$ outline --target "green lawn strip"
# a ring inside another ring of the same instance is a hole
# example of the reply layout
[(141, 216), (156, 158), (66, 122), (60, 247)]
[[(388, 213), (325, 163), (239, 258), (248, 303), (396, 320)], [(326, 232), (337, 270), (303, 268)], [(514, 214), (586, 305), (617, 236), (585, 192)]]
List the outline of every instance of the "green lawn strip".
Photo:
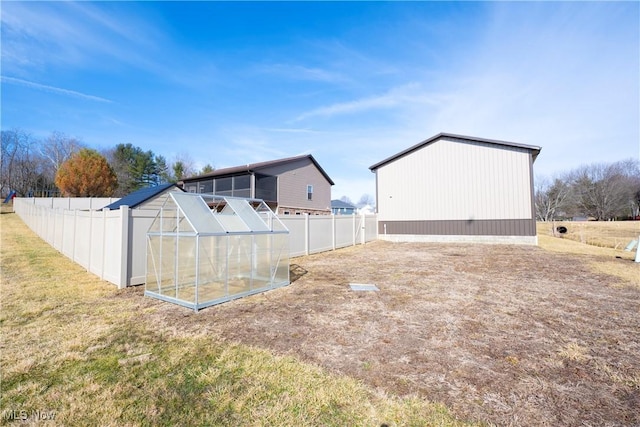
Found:
[(419, 399), (397, 399), (377, 396), (361, 384), (349, 378), (330, 375), (318, 367), (301, 363), (294, 358), (273, 356), (266, 351), (241, 345), (215, 344), (204, 338), (163, 340), (161, 336), (138, 327), (120, 326), (106, 337), (107, 343), (86, 347), (83, 358), (73, 358), (51, 365), (44, 363), (32, 367), (28, 371), (11, 374), (3, 378), (2, 408), (16, 407), (30, 411), (43, 408), (57, 413), (56, 421), (66, 425), (285, 425), (418, 425), (459, 425), (443, 407), (429, 404)]

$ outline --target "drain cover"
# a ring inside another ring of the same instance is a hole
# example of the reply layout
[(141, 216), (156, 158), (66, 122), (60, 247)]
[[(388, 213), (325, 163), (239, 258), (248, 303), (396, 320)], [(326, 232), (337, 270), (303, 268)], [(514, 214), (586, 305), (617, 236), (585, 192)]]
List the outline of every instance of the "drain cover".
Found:
[(351, 283), (350, 286), (352, 291), (379, 291), (379, 290), (376, 285), (372, 284), (359, 284)]

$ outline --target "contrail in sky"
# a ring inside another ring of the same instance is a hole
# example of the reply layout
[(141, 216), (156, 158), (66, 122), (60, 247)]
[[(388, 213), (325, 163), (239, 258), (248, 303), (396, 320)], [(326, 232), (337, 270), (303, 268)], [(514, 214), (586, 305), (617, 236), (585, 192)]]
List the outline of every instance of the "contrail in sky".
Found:
[(108, 99), (75, 91), (67, 89), (51, 86), (41, 84), (21, 79), (10, 77), (4, 76), (0, 76), (0, 80), (7, 83), (20, 85), (49, 92), (57, 93), (65, 95), (89, 100), (94, 101), (108, 103), (114, 102)]

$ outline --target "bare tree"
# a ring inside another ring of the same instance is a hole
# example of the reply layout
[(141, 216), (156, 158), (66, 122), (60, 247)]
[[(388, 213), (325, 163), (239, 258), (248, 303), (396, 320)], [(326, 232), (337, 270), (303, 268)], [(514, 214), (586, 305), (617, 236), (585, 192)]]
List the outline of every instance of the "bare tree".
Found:
[(40, 147), (40, 152), (47, 163), (45, 169), (50, 175), (53, 180), (57, 172), (61, 165), (75, 153), (86, 146), (78, 139), (68, 136), (61, 132), (53, 131), (51, 135), (41, 142)]
[(368, 206), (375, 207), (375, 199), (369, 194), (363, 194), (357, 204), (358, 207), (363, 207)]
[(633, 215), (635, 194), (640, 190), (638, 186), (640, 181), (640, 174), (637, 160), (631, 159), (610, 164), (599, 163), (581, 167), (571, 173), (571, 181), (576, 197), (576, 208), (585, 214), (599, 220), (606, 220)]
[(339, 199), (343, 202), (353, 205), (353, 203), (349, 197), (345, 195), (346, 196), (343, 196)]
[(566, 214), (572, 200), (573, 191), (566, 178), (555, 177), (552, 181), (544, 177), (536, 178), (535, 193), (534, 197), (537, 221), (552, 221), (557, 219), (560, 214)]
[(42, 159), (36, 149), (37, 145), (36, 141), (26, 132), (20, 129), (1, 131), (1, 178), (0, 183), (3, 196), (12, 190), (23, 196), (31, 195), (41, 187), (47, 185), (44, 175), (44, 171), (42, 167)]

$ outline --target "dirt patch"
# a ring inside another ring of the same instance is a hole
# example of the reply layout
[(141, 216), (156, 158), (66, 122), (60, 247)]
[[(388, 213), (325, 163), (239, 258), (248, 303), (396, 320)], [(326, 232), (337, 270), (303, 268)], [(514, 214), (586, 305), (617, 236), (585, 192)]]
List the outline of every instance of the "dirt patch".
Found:
[[(229, 340), (266, 348), (280, 354), (291, 354), (339, 373), (355, 377), (385, 393), (418, 396), (447, 405), (459, 418), (505, 425), (552, 426), (640, 426), (640, 290), (611, 277), (590, 272), (586, 258), (550, 253), (536, 247), (499, 245), (397, 244), (374, 242), (364, 246), (293, 259), (295, 281), (291, 286), (195, 312), (147, 298), (139, 300), (145, 319), (157, 329), (176, 334), (206, 334), (214, 340)], [(371, 283), (381, 289), (377, 292), (353, 292), (348, 283)], [(121, 292), (121, 297), (140, 297), (141, 288)]]

